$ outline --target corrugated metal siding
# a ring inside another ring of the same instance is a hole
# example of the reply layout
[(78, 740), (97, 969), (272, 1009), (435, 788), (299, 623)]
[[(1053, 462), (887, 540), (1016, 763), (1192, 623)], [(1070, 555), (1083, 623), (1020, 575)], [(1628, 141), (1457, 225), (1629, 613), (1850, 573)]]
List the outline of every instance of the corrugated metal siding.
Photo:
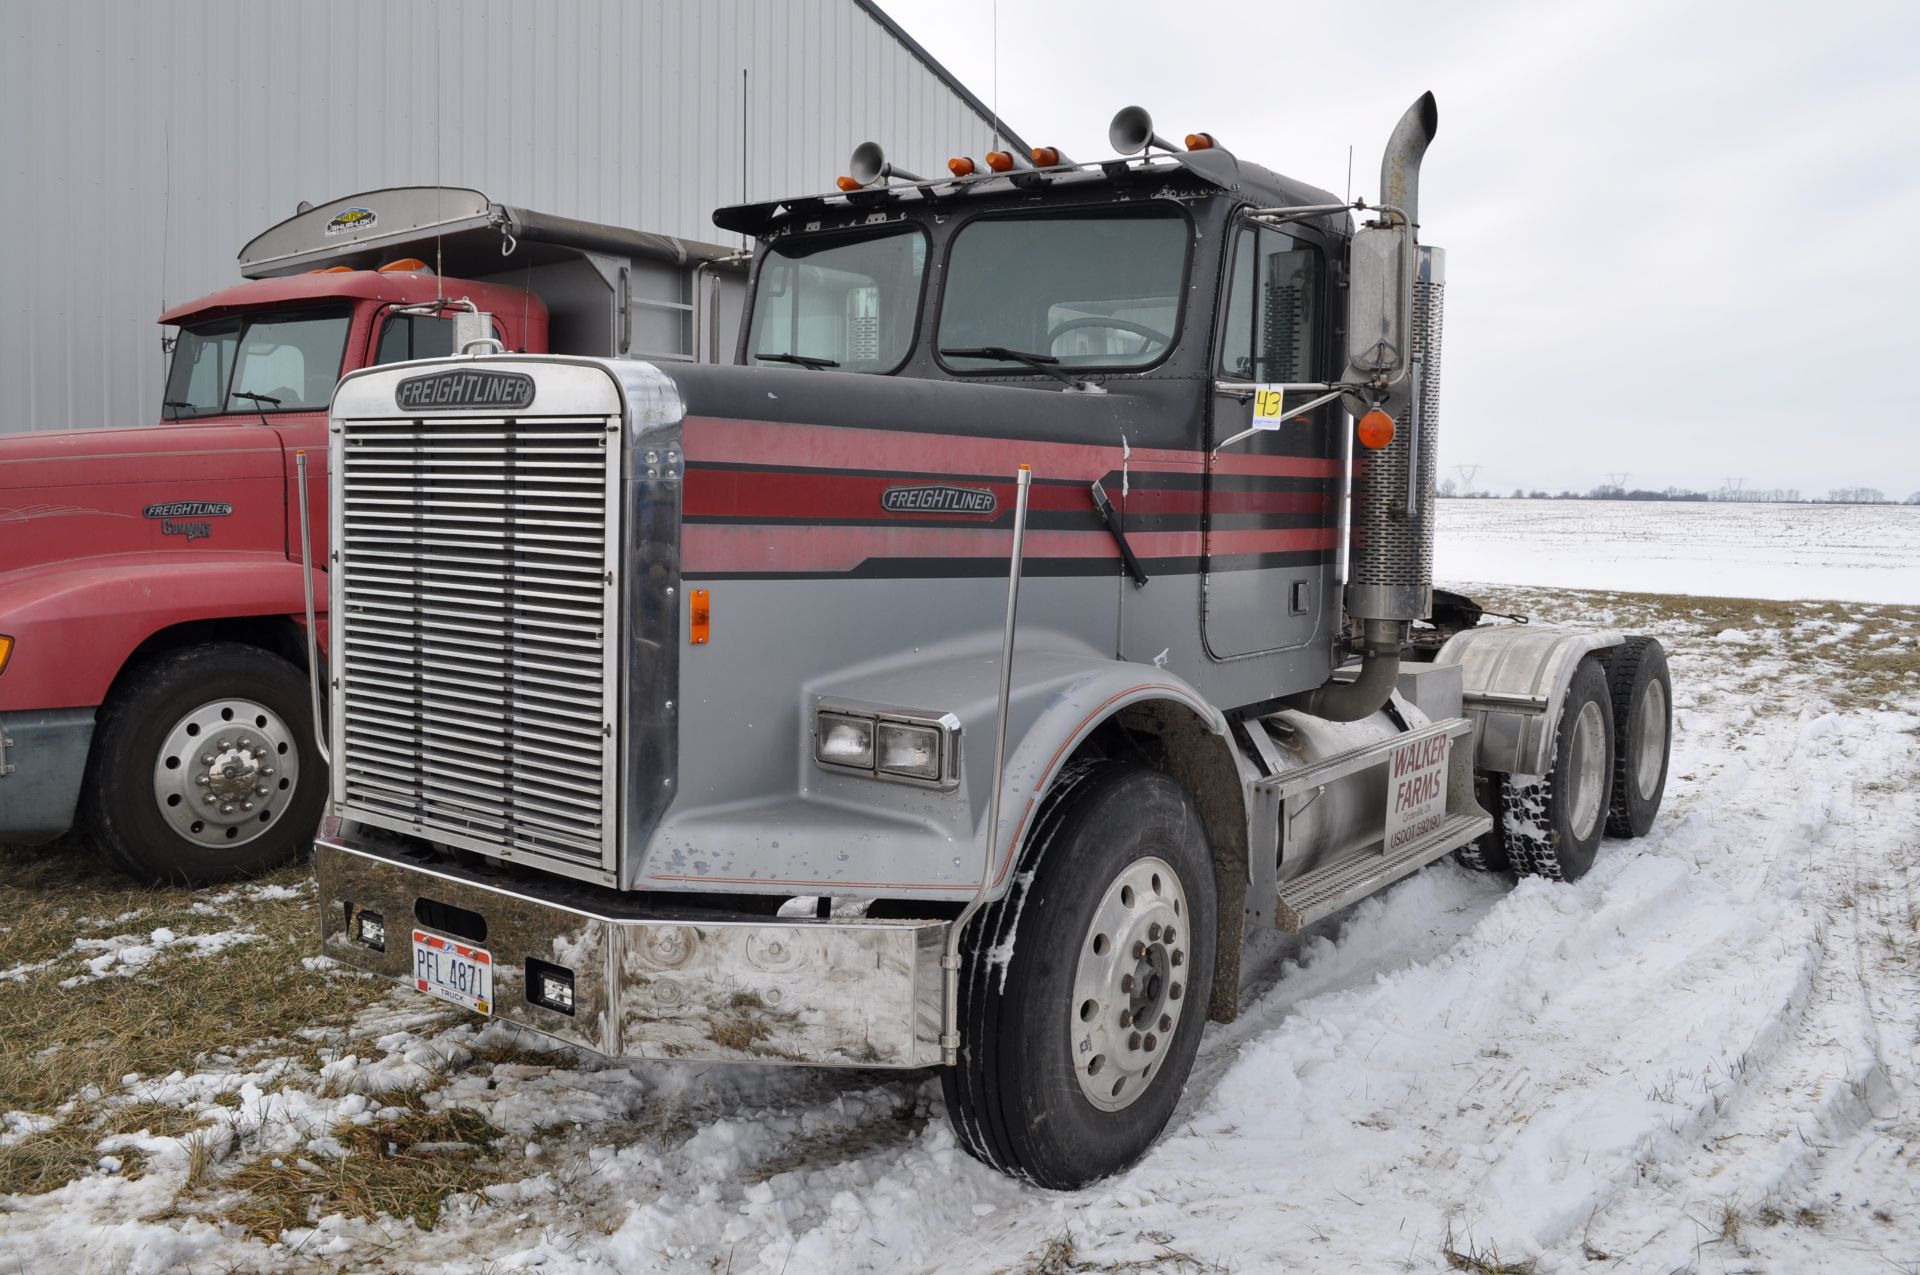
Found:
[(521, 206), (710, 241), (725, 240), (708, 219), (712, 208), (742, 199), (829, 189), (855, 142), (874, 137), (906, 170), (940, 173), (947, 155), (985, 151), (990, 125), (853, 0), (440, 0), (436, 3), (316, 5), (309, 0), (179, 0), (131, 5), (104, 0), (8, 0), (0, 45), (0, 204), (9, 233), (0, 261), (0, 432), (151, 422), (165, 371), (155, 317), (164, 308), (239, 280), (233, 258), (244, 241), (297, 206), (386, 185), (461, 184)]

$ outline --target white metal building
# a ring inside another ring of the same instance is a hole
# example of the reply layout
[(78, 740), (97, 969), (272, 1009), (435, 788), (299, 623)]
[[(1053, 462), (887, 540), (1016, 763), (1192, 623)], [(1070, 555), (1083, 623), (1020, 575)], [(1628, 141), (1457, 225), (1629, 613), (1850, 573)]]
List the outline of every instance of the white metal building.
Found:
[(451, 0), (329, 5), (302, 0), (0, 0), (0, 202), (10, 234), (0, 262), (0, 432), (152, 423), (164, 370), (159, 312), (239, 279), (234, 257), (244, 242), (299, 204), (387, 186), (438, 184), (473, 187), (504, 203), (711, 242), (731, 242), (709, 221), (712, 208), (744, 199), (829, 189), (855, 143), (874, 138), (907, 170), (936, 173), (953, 154), (982, 155), (995, 135), (990, 108), (962, 86), (869, 0)]

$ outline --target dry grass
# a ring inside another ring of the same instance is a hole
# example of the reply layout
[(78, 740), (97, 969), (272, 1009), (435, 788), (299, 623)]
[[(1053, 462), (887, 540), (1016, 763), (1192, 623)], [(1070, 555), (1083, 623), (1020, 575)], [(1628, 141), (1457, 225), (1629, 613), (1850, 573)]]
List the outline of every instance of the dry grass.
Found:
[(348, 1152), (343, 1157), (319, 1159), (291, 1155), (253, 1161), (209, 1185), (228, 1200), (220, 1215), (261, 1239), (273, 1241), (286, 1229), (309, 1225), (326, 1215), (339, 1213), (371, 1221), (382, 1216), (411, 1220), (422, 1229), (432, 1229), (451, 1195), (478, 1192), (489, 1185), (521, 1176), (521, 1171), (498, 1162), (491, 1152), (503, 1132), (477, 1111), (456, 1107), (432, 1108), (423, 1092), (399, 1096), (399, 1116), (369, 1125), (342, 1124), (332, 1131)]
[(1468, 1234), (1464, 1251), (1457, 1246), (1450, 1223), (1447, 1237), (1443, 1245), (1442, 1254), (1450, 1270), (1468, 1272), (1472, 1275), (1532, 1275), (1536, 1268), (1536, 1262), (1532, 1260), (1509, 1262), (1502, 1259), (1497, 1246), (1491, 1244), (1483, 1249)]
[(1158, 1233), (1143, 1233), (1138, 1237), (1156, 1246), (1157, 1252), (1149, 1258), (1106, 1261), (1080, 1257), (1072, 1240), (1064, 1236), (1051, 1239), (1018, 1270), (1018, 1275), (1144, 1275), (1148, 1272), (1180, 1273), (1193, 1272), (1208, 1275), (1225, 1275), (1226, 1267), (1169, 1246)]
[[(0, 1193), (45, 1191), (92, 1167), (99, 1138), (147, 1126), (155, 1134), (181, 1136), (198, 1118), (184, 1108), (137, 1104), (138, 1088), (128, 1091), (122, 1077), (192, 1071), (203, 1057), (252, 1049), (307, 1028), (341, 1025), (388, 990), (381, 981), (322, 976), (304, 968), (300, 958), (314, 954), (316, 926), (311, 895), (263, 900), (242, 896), (206, 907), (223, 892), (135, 888), (77, 849), (0, 849), (0, 971), (47, 964), (0, 984), (0, 1108), (59, 1118), (58, 1125), (0, 1150)], [(59, 982), (85, 972), (85, 954), (70, 951), (76, 939), (147, 933), (164, 926), (183, 936), (246, 929), (262, 937), (209, 955), (165, 950), (133, 978), (111, 976), (62, 989)], [(299, 886), (310, 880), (310, 870), (294, 866), (252, 885)]]

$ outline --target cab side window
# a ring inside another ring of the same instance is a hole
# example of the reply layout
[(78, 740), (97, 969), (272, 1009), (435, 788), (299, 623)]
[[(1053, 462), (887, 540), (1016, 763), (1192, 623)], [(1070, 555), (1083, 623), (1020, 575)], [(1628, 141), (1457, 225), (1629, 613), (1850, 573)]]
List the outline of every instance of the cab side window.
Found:
[(1323, 271), (1321, 253), (1309, 243), (1265, 227), (1245, 227), (1237, 233), (1220, 356), (1220, 372), (1224, 377), (1267, 383), (1303, 383), (1321, 379), (1318, 374)]
[(452, 319), (429, 315), (389, 314), (383, 324), (373, 361), (375, 365), (452, 355), (453, 325)]

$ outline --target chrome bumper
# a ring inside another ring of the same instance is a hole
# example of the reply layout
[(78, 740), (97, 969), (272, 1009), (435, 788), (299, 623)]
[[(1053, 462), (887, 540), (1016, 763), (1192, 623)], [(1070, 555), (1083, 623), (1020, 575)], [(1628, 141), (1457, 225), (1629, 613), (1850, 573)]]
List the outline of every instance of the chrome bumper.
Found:
[[(783, 1062), (825, 1066), (914, 1067), (939, 1063), (943, 923), (854, 919), (827, 921), (727, 920), (638, 914), (621, 909), (616, 895), (555, 878), (536, 895), (445, 865), (425, 866), (364, 834), (322, 831), (316, 850), (323, 954), (347, 965), (413, 983), (412, 931), (416, 928), (487, 948), (494, 961), (493, 1015), (611, 1057), (663, 1060)], [(528, 957), (563, 967), (574, 975), (573, 1015), (529, 1001), (524, 970)], [(386, 950), (375, 951), (357, 940), (354, 920), (363, 911), (383, 919)]]

